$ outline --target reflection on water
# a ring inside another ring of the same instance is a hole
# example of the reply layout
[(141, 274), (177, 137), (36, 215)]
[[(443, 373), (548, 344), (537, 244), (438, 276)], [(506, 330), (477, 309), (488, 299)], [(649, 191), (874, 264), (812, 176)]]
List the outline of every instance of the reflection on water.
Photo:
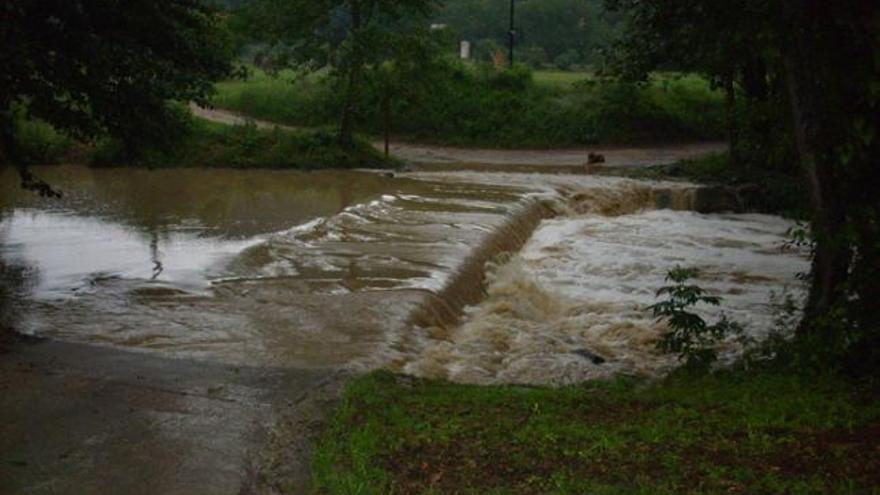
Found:
[(5, 217), (0, 224), (0, 239), (5, 262), (36, 267), (36, 272), (30, 282), (30, 289), (36, 298), (69, 297), (87, 290), (108, 279), (119, 278), (155, 283), (166, 283), (187, 290), (198, 291), (207, 289), (211, 268), (259, 239), (231, 240), (215, 237), (199, 236), (197, 230), (189, 229), (176, 230), (140, 229), (98, 218), (58, 212), (48, 212), (35, 209), (18, 209)]
[[(447, 172), (418, 172), (392, 178), (365, 172), (286, 172), (282, 171), (94, 169), (60, 166), (37, 171), (66, 194), (63, 200), (45, 200), (20, 191), (12, 173), (0, 179), (0, 267), (16, 267), (2, 275), (4, 291), (15, 290), (16, 328), (34, 334), (235, 363), (280, 366), (391, 366), (414, 373), (480, 383), (512, 382), (559, 383), (619, 373), (658, 374), (675, 363), (653, 351), (661, 327), (646, 311), (667, 270), (677, 264), (703, 268), (700, 284), (725, 297), (727, 311), (759, 338), (771, 325), (770, 293), (781, 293), (807, 265), (803, 256), (777, 250), (788, 223), (776, 217), (741, 215), (701, 215), (684, 210), (695, 207), (694, 186), (572, 175)], [(607, 362), (598, 366), (582, 356), (600, 354)], [(526, 244), (515, 257), (498, 256)], [(460, 326), (455, 319), (466, 305), (470, 305)], [(558, 218), (543, 221), (552, 208)], [(484, 284), (486, 262), (492, 261)]]

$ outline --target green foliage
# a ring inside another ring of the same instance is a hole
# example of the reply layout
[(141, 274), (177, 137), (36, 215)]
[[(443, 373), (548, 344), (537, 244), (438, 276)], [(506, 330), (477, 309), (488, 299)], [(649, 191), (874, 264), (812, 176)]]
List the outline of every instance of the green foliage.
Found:
[(704, 289), (696, 285), (686, 283), (700, 274), (698, 269), (678, 266), (668, 272), (666, 280), (675, 284), (661, 288), (656, 292), (657, 297), (666, 295), (667, 299), (650, 306), (654, 316), (667, 321), (670, 330), (664, 334), (657, 347), (664, 352), (676, 353), (680, 360), (684, 360), (690, 368), (705, 369), (718, 358), (713, 348), (720, 340), (733, 333), (741, 333), (742, 329), (738, 323), (728, 320), (723, 314), (718, 322), (710, 325), (699, 315), (688, 310), (700, 304), (719, 306), (721, 301), (719, 297), (707, 295)]
[[(164, 142), (175, 130), (167, 125), (174, 120), (166, 105), (167, 100), (204, 102), (213, 88), (213, 81), (229, 74), (231, 54), (219, 23), (212, 10), (201, 3), (188, 0), (154, 0), (146, 2), (108, 2), (93, 0), (55, 0), (51, 1), (7, 0), (0, 7), (0, 43), (4, 48), (0, 54), (0, 112), (6, 120), (13, 105), (24, 106), (29, 117), (41, 119), (63, 133), (80, 137), (91, 137), (106, 132), (124, 141), (129, 149)], [(6, 148), (11, 146), (8, 136), (2, 144)], [(14, 149), (7, 149), (7, 154), (15, 155)]]
[(28, 164), (59, 164), (75, 145), (74, 140), (60, 133), (47, 123), (39, 120), (16, 119), (14, 134), (20, 162)]
[(880, 416), (880, 404), (872, 399), (871, 389), (830, 374), (799, 375), (776, 370), (763, 372), (723, 372), (707, 375), (679, 374), (650, 384), (628, 380), (593, 382), (562, 388), (510, 386), (469, 386), (376, 372), (353, 380), (320, 442), (313, 460), (314, 483), (321, 494), (439, 493), (688, 494), (748, 493), (779, 494), (871, 493), (877, 483), (876, 472), (872, 468), (875, 445), (873, 434)]

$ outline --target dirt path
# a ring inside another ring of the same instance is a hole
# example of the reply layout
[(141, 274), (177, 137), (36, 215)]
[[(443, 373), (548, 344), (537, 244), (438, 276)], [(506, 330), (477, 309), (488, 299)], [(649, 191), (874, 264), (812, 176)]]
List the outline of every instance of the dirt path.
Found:
[[(586, 165), (590, 153), (602, 154), (606, 160), (603, 166), (618, 167), (632, 167), (668, 164), (683, 159), (726, 150), (727, 146), (724, 142), (699, 143), (644, 147), (604, 147), (538, 150), (481, 149), (393, 142), (390, 147), (391, 153), (396, 157), (408, 163), (419, 165), (435, 165), (442, 169), (455, 165), (476, 166), (480, 168), (553, 167), (562, 170)], [(231, 111), (219, 109), (205, 109), (191, 104), (192, 114), (209, 121), (231, 125), (241, 125), (249, 121), (260, 128), (274, 128), (293, 129), (297, 128), (248, 118)], [(384, 144), (377, 142), (373, 145), (378, 149), (382, 149)]]

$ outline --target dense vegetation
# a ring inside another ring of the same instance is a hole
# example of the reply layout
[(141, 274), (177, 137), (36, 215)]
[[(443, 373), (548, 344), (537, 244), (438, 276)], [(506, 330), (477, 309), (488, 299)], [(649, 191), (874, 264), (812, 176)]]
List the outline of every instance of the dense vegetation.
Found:
[[(510, 147), (547, 147), (591, 144), (663, 142), (720, 139), (724, 134), (723, 96), (712, 90), (704, 79), (694, 75), (655, 74), (649, 84), (629, 84), (602, 79), (588, 73), (533, 73), (522, 65), (510, 70), (498, 70), (488, 65), (473, 66), (441, 60), (430, 69), (417, 90), (396, 94), (390, 98), (386, 116), (381, 85), (365, 86), (358, 108), (358, 128), (378, 136), (388, 126), (392, 134), (411, 140), (452, 144)], [(293, 72), (283, 72), (277, 79), (255, 69), (248, 80), (234, 80), (220, 83), (214, 101), (217, 106), (234, 110), (253, 117), (298, 126), (330, 125), (338, 118), (341, 102), (321, 74), (297, 78)]]
[(217, 17), (203, 3), (186, 0), (161, 0), (133, 3), (111, 3), (93, 0), (31, 2), (22, 0), (9, 0), (0, 4), (0, 64), (4, 68), (0, 75), (0, 163), (11, 163), (19, 168), (24, 186), (44, 194), (55, 194), (51, 187), (30, 174), (19, 154), (15, 132), (17, 115), (23, 113), (29, 118), (40, 119), (67, 135), (84, 139), (104, 135), (117, 137), (133, 155), (138, 148), (168, 145), (178, 133), (167, 100), (205, 102), (213, 81), (230, 73), (231, 47)]

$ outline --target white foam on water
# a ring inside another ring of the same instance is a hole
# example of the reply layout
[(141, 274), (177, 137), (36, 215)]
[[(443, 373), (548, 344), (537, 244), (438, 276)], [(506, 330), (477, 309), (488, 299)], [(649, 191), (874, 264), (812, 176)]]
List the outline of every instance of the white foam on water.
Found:
[[(522, 251), (504, 263), (490, 266), (486, 300), (468, 310), (460, 327), (451, 330), (431, 329), (429, 342), (401, 368), (416, 375), (473, 383), (519, 383), (562, 384), (622, 374), (658, 376), (676, 366), (676, 358), (658, 353), (655, 343), (667, 327), (653, 317), (648, 307), (657, 301), (655, 291), (668, 283), (663, 279), (674, 266), (697, 267), (702, 273), (694, 283), (723, 298), (721, 307), (699, 307), (697, 312), (712, 323), (723, 314), (744, 325), (748, 335), (760, 341), (771, 331), (783, 292), (800, 300), (804, 293), (795, 275), (808, 270), (806, 254), (783, 250), (784, 233), (793, 224), (776, 216), (723, 214), (704, 215), (688, 211), (642, 210), (642, 186), (620, 181), (614, 187), (577, 190), (567, 215), (543, 222)], [(722, 345), (722, 354), (729, 358), (739, 350), (732, 340)], [(596, 364), (575, 351), (588, 351), (607, 360), (604, 364)]]

